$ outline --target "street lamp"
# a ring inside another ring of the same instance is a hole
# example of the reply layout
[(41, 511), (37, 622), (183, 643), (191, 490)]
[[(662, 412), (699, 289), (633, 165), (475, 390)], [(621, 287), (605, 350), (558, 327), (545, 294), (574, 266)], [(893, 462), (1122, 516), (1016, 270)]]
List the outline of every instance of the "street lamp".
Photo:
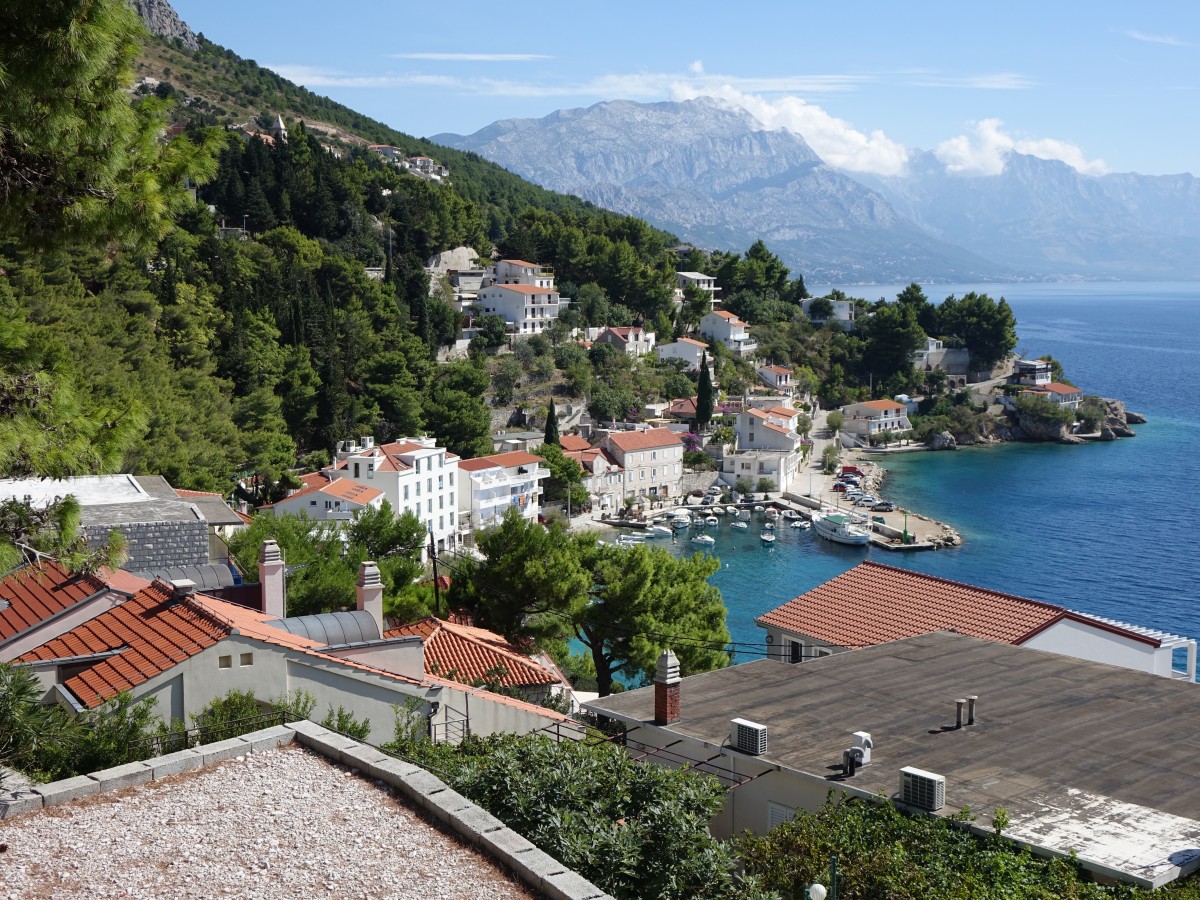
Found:
[(908, 545), (909, 541), (909, 535), (907, 529), (907, 523), (908, 511), (905, 509), (900, 510), (904, 516), (904, 522), (903, 543)]
[(805, 891), (805, 897), (809, 900), (837, 900), (838, 875), (837, 870), (837, 857), (833, 856), (830, 860), (829, 879), (829, 889), (819, 883), (812, 884)]

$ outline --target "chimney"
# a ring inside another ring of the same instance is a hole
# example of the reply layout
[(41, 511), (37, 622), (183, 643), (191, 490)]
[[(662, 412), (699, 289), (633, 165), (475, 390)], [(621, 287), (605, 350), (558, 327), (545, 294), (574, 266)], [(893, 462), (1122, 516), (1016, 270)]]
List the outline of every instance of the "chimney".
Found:
[(357, 610), (369, 612), (374, 619), (381, 637), (384, 631), (383, 612), (383, 593), (384, 589), (379, 570), (375, 562), (371, 561), (364, 561), (360, 567), (356, 588)]
[(956, 714), (956, 728), (962, 728), (964, 723), (964, 708), (967, 702), (965, 698), (960, 698), (955, 700), (957, 709)]
[(967, 713), (967, 725), (973, 725), (976, 723), (976, 704), (978, 697), (977, 695), (970, 695), (966, 698), (968, 702)]
[(671, 650), (667, 649), (658, 657), (656, 674), (654, 680), (654, 695), (655, 725), (667, 725), (676, 722), (680, 717), (680, 677), (678, 660)]
[(262, 610), (265, 614), (280, 618), (286, 617), (285, 559), (276, 541), (270, 540), (264, 542), (260, 550), (259, 565), (259, 576), (262, 604)]
[(190, 579), (182, 578), (170, 581), (173, 599), (179, 600), (195, 595), (196, 583)]

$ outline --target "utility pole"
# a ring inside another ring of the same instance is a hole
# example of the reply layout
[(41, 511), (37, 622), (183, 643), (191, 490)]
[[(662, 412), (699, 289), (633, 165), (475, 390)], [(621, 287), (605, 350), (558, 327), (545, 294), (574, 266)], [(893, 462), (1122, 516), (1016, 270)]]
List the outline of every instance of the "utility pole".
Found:
[(429, 532), (429, 556), (432, 564), (434, 580), (435, 604), (435, 614), (441, 617), (440, 585), (438, 575), (437, 558), (433, 532), (430, 527)]

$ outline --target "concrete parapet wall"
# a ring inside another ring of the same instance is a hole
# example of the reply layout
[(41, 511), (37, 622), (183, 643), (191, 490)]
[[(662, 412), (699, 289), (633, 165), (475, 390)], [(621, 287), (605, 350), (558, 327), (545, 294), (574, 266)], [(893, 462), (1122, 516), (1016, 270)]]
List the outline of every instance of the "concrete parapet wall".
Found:
[(610, 900), (609, 895), (544, 852), (422, 768), (309, 721), (301, 721), (258, 731), (242, 736), (100, 771), (0, 795), (0, 820), (91, 795), (136, 786), (251, 753), (268, 751), (294, 742), (394, 788), (411, 803), (451, 829), (519, 877), (527, 886), (554, 900)]

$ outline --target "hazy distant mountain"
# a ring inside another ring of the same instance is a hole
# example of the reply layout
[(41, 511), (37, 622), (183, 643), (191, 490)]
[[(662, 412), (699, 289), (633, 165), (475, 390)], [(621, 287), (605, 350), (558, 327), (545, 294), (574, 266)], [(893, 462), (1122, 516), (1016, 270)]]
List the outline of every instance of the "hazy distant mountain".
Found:
[(882, 192), (897, 210), (935, 234), (976, 252), (984, 252), (1019, 271), (1033, 275), (1103, 277), (1131, 280), (1200, 280), (1200, 180), (1190, 175), (1144, 176), (1135, 173), (1085, 176), (1066, 164), (1014, 153), (1008, 156), (1003, 173), (990, 176), (951, 175), (930, 152), (913, 157), (905, 176), (866, 181)]
[(626, 101), (601, 103), (586, 109), (562, 110), (541, 119), (503, 120), (467, 137), (442, 133), (430, 140), (477, 153), (546, 188), (576, 195), (612, 210), (641, 217), (699, 246), (742, 251), (760, 237), (791, 267), (811, 281), (902, 281), (911, 279), (978, 280), (1010, 274), (1006, 268), (937, 239), (896, 212), (880, 194), (825, 164), (800, 136), (783, 130), (766, 131), (747, 113), (705, 98), (679, 103), (642, 104)]
[(798, 134), (765, 130), (750, 114), (704, 98), (681, 103), (640, 104), (623, 100), (554, 113), (544, 118), (499, 121), (470, 136), (438, 135), (431, 140), (474, 151), (543, 186), (577, 195), (611, 209), (640, 216), (701, 246), (742, 251), (759, 237), (809, 281), (985, 280), (989, 278), (1108, 278), (1132, 280), (1200, 280), (1200, 180), (1188, 175), (1152, 177), (1133, 174), (1085, 176), (1065, 164), (1012, 153), (999, 176), (950, 175), (932, 153), (915, 153), (905, 175), (887, 178), (843, 174), (824, 163)]

